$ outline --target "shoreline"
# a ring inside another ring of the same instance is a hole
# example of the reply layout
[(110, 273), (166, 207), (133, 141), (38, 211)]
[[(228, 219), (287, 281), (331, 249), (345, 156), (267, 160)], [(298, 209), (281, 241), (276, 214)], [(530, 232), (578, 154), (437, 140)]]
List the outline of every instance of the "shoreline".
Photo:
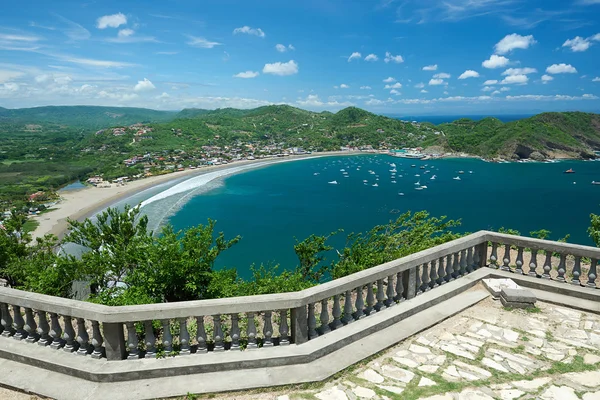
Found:
[(64, 236), (68, 227), (67, 219), (83, 220), (124, 199), (144, 190), (182, 178), (189, 178), (203, 175), (207, 173), (239, 166), (261, 163), (265, 166), (285, 160), (294, 161), (312, 158), (335, 156), (348, 156), (366, 154), (381, 154), (376, 153), (357, 151), (334, 151), (330, 152), (322, 152), (303, 155), (294, 155), (283, 158), (276, 158), (249, 160), (244, 160), (223, 165), (209, 166), (199, 169), (180, 171), (162, 175), (154, 176), (133, 181), (124, 186), (107, 188), (89, 187), (65, 192), (52, 211), (31, 217), (40, 224), (31, 233), (32, 238), (42, 237), (47, 234), (56, 235), (60, 240)]

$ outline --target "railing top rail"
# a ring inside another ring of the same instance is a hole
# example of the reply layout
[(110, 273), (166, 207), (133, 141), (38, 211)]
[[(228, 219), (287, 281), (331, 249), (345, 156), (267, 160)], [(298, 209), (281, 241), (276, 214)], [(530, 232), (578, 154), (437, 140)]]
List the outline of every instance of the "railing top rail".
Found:
[(559, 253), (563, 253), (575, 256), (586, 257), (599, 260), (600, 258), (600, 248), (554, 241), (537, 239), (528, 237), (505, 234), (488, 231), (480, 231), (488, 241), (528, 248), (539, 250), (544, 250)]
[(487, 232), (481, 231), (381, 265), (301, 291), (287, 293), (182, 302), (113, 307), (33, 293), (4, 287), (0, 287), (0, 302), (11, 304), (54, 313), (104, 322), (120, 322), (178, 318), (194, 316), (263, 311), (294, 308), (309, 304), (356, 288), (397, 273), (479, 244), (487, 240)]

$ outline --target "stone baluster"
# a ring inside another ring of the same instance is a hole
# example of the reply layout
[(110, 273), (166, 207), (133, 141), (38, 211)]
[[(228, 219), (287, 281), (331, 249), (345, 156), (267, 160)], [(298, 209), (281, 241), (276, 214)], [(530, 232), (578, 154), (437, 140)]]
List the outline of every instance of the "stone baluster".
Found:
[(355, 305), (356, 310), (354, 318), (357, 320), (365, 317), (364, 312), (363, 290), (363, 286), (356, 288), (356, 292), (357, 296), (356, 298)]
[(221, 314), (213, 315), (213, 327), (214, 331), (213, 333), (214, 347), (213, 352), (220, 352), (224, 351), (224, 338), (221, 321)]
[(251, 350), (258, 348), (257, 341), (256, 329), (255, 320), (255, 313), (251, 312), (247, 312), (247, 334), (248, 340), (247, 349)]
[(280, 318), (279, 331), (279, 345), (283, 346), (285, 345), (289, 345), (290, 341), (289, 336), (288, 313), (287, 308), (279, 311)]
[[(99, 321), (92, 321), (92, 341), (91, 343), (93, 347), (93, 351), (90, 358), (97, 359), (102, 358), (103, 354), (102, 346), (104, 341), (100, 330)], [(45, 316), (44, 319), (45, 321)]]
[(422, 292), (426, 292), (430, 290), (429, 283), (429, 265), (430, 264), (426, 263), (422, 265), (422, 273), (421, 282), (422, 280), (421, 290)]
[(436, 260), (432, 260), (431, 262), (430, 275), (430, 280), (429, 287), (432, 288), (436, 287), (439, 285), (437, 281), (438, 279), (437, 271)]
[(497, 260), (498, 262), (498, 256), (497, 252), (498, 248), (498, 243), (494, 242), (492, 244), (492, 249), (490, 257), (490, 263), (489, 267), (494, 269), (498, 269), (499, 268), (498, 265)]
[(386, 299), (385, 303), (386, 307), (390, 307), (394, 305), (395, 305), (394, 296), (394, 275), (389, 275), (387, 279), (386, 294)]
[(446, 282), (449, 282), (454, 280), (453, 273), (454, 272), (453, 267), (452, 259), (453, 259), (451, 254), (446, 255), (446, 274), (445, 278), (444, 278)]
[(394, 299), (395, 301), (400, 302), (404, 301), (404, 293), (403, 278), (404, 274), (403, 272), (399, 272), (396, 276), (396, 285), (395, 292), (396, 290), (396, 295)]
[(165, 320), (161, 320), (162, 330), (163, 328), (162, 338), (163, 348), (165, 355), (165, 356), (169, 356), (172, 352), (172, 346), (173, 342), (172, 337), (170, 326), (170, 320), (168, 319), (163, 319)]
[(541, 277), (544, 279), (551, 279), (550, 272), (552, 269), (552, 252), (547, 250), (543, 268), (543, 273)]
[[(197, 316), (196, 319), (197, 323), (197, 327), (196, 340), (198, 344), (196, 354), (202, 354), (207, 353), (207, 336), (204, 324), (204, 316)], [(250, 348), (250, 341), (248, 344), (248, 348)]]
[(37, 311), (39, 323), (37, 330), (37, 334), (39, 335), (39, 339), (36, 343), (41, 346), (46, 346), (50, 344), (51, 340), (49, 336), (49, 332), (50, 328), (47, 320), (47, 316), (45, 311)]
[(523, 269), (524, 259), (523, 254), (524, 248), (520, 246), (519, 245), (518, 250), (517, 257), (515, 262), (516, 266), (515, 273), (523, 275), (524, 274)]
[(140, 357), (138, 346), (138, 341), (137, 334), (134, 322), (130, 321), (125, 323), (127, 330), (128, 337), (127, 342), (127, 346), (129, 353), (127, 359), (131, 360), (135, 359), (139, 359)]
[(34, 343), (39, 337), (36, 332), (37, 326), (35, 319), (33, 310), (30, 308), (25, 308), (25, 324), (23, 328), (26, 331), (27, 335), (25, 342), (30, 343)]
[(342, 321), (345, 325), (352, 323), (354, 320), (353, 314), (352, 295), (352, 291), (348, 289), (345, 293), (344, 308), (344, 315)]
[(528, 274), (530, 276), (537, 276), (537, 258), (538, 250), (536, 249), (531, 249), (531, 255)]
[(438, 276), (437, 281), (438, 285), (442, 285), (446, 283), (445, 277), (446, 275), (446, 270), (444, 264), (445, 257), (440, 257), (438, 261)]
[(579, 256), (575, 256), (574, 266), (573, 271), (573, 277), (571, 281), (572, 284), (577, 285), (581, 285), (580, 276), (581, 278), (581, 257)]
[(466, 273), (470, 273), (474, 271), (474, 264), (473, 253), (473, 249), (474, 248), (470, 247), (466, 250), (466, 270), (465, 268)]
[(460, 251), (460, 256), (459, 267), (460, 267), (458, 277), (463, 276), (467, 274), (467, 269), (466, 271), (467, 265), (467, 253), (466, 249), (464, 249)]
[(505, 252), (503, 258), (503, 264), (500, 268), (501, 270), (506, 271), (511, 271), (510, 264), (511, 257), (510, 256), (511, 245), (506, 243), (505, 248)]
[(460, 277), (460, 253), (458, 252), (453, 254), (453, 263), (452, 267), (453, 271), (452, 276), (456, 279)]
[(423, 266), (419, 265), (414, 268), (415, 272), (415, 281), (416, 295), (420, 295), (422, 292), (422, 284), (421, 279)]
[(180, 330), (179, 338), (180, 340), (180, 355), (187, 355), (191, 354), (190, 343), (190, 336), (187, 325), (187, 318), (180, 318), (178, 319)]
[(156, 339), (154, 333), (153, 324), (153, 320), (145, 320), (144, 323), (144, 341), (146, 349), (145, 358), (156, 358)]
[(340, 305), (340, 295), (334, 295), (334, 300), (333, 304), (332, 313), (333, 320), (330, 325), (330, 328), (334, 330), (342, 326), (343, 326), (341, 319), (342, 313)]
[(597, 266), (598, 260), (596, 259), (592, 259), (591, 261), (590, 268), (588, 274), (588, 281), (586, 286), (591, 287), (596, 287), (596, 283), (595, 282), (597, 275)]
[(329, 324), (329, 316), (328, 303), (328, 299), (323, 299), (321, 302), (321, 306), (320, 319), (321, 325), (319, 328), (319, 334), (324, 334), (330, 332), (331, 330), (328, 324)]
[(59, 322), (59, 318), (58, 314), (54, 313), (50, 313), (51, 327), (49, 334), (52, 339), (53, 339), (50, 347), (55, 350), (59, 349), (63, 344), (61, 338), (62, 333), (62, 329)]
[(14, 330), (15, 330), (15, 334), (13, 335), (13, 339), (17, 340), (21, 340), (25, 339), (27, 335), (24, 329), (23, 330), (25, 323), (21, 313), (21, 307), (13, 305), (12, 307), (13, 313), (13, 321), (12, 325)]
[(316, 323), (315, 308), (315, 303), (309, 303), (308, 308), (308, 326), (309, 330), (308, 337), (309, 335), (309, 340), (317, 337), (318, 335), (317, 330), (316, 332), (316, 327), (317, 321)]
[(231, 320), (231, 334), (230, 332), (231, 340), (231, 344), (230, 351), (237, 351), (241, 350), (240, 343), (239, 344), (241, 334), (239, 326), (239, 313), (234, 313), (230, 314)]
[(273, 332), (272, 319), (272, 311), (265, 311), (263, 315), (263, 320), (264, 324), (263, 329), (263, 337), (264, 335), (263, 347), (272, 347), (273, 345), (272, 336)]
[(77, 318), (77, 333), (76, 340), (79, 345), (78, 350), (76, 354), (82, 356), (86, 356), (89, 352), (89, 336), (86, 329), (85, 324), (85, 319), (81, 318)]
[(376, 305), (375, 303), (374, 309), (377, 311), (380, 311), (386, 308), (384, 303), (385, 297), (385, 295), (383, 285), (383, 279), (378, 279), (377, 282)]
[(562, 253), (560, 255), (560, 260), (557, 269), (558, 274), (556, 279), (559, 281), (563, 282), (567, 281), (565, 280), (566, 266), (566, 254)]
[(0, 322), (3, 327), (3, 331), (1, 336), (5, 337), (9, 337), (13, 335), (14, 331), (13, 326), (13, 320), (8, 307), (8, 304), (2, 302), (0, 305), (1, 320)]
[[(72, 321), (72, 317), (68, 316), (63, 316), (64, 331), (62, 337), (65, 342), (65, 346), (63, 347), (63, 351), (71, 353), (76, 350), (75, 332), (73, 328)], [(137, 343), (137, 338), (136, 341)]]
[(374, 302), (373, 283), (368, 283), (367, 286), (366, 307), (364, 312), (366, 315), (370, 315), (374, 310), (373, 305), (374, 307)]

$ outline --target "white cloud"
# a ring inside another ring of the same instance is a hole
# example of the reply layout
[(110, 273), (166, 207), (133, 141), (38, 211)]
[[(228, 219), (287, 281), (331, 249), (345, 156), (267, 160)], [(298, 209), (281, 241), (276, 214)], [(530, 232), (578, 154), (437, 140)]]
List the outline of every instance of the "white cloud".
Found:
[(370, 90), (373, 89), (369, 86), (361, 86), (360, 89), (363, 90)]
[(322, 108), (339, 108), (344, 107), (353, 106), (354, 104), (350, 102), (339, 102), (336, 100), (330, 98), (327, 102), (321, 100), (318, 95), (310, 94), (304, 99), (297, 99), (296, 104), (304, 107), (313, 108), (317, 107)]
[(576, 38), (566, 40), (563, 44), (562, 47), (568, 47), (574, 52), (581, 52), (585, 51), (591, 46), (591, 42), (590, 41), (579, 36), (574, 37)]
[(288, 49), (293, 51), (297, 49), (291, 44), (289, 44), (288, 47)]
[(481, 89), (481, 90), (485, 92), (490, 91), (494, 91), (495, 89), (494, 87), (490, 86), (486, 86)]
[(554, 64), (548, 67), (547, 66), (546, 72), (550, 74), (571, 73), (577, 73), (577, 71), (574, 67), (569, 64), (562, 63), (560, 64)]
[(424, 93), (424, 94), (428, 93), (428, 91), (424, 89), (423, 88), (420, 92), (420, 93)]
[(438, 65), (436, 64), (432, 65), (424, 66), (422, 69), (422, 70), (427, 71), (436, 71), (438, 67)]
[(76, 64), (102, 68), (120, 68), (136, 66), (136, 64), (129, 63), (125, 62), (102, 60), (91, 59), (85, 58), (81, 58), (73, 56), (67, 55), (55, 54), (51, 55), (63, 61), (72, 63)]
[(116, 28), (122, 25), (127, 24), (127, 17), (121, 13), (116, 14), (103, 16), (97, 19), (97, 29), (104, 29), (109, 27), (112, 28)]
[(355, 59), (360, 59), (362, 57), (360, 52), (353, 52), (348, 58), (348, 62), (349, 62)]
[(365, 57), (365, 61), (369, 61), (373, 62), (378, 61), (378, 57), (374, 54), (371, 53)]
[(295, 48), (294, 46), (290, 44), (286, 47), (285, 45), (281, 44), (277, 44), (275, 47), (277, 51), (282, 52), (282, 53), (287, 51), (288, 50), (295, 50)]
[(512, 101), (515, 100), (533, 100), (537, 101), (544, 100), (568, 101), (581, 100), (595, 100), (599, 98), (594, 95), (588, 94), (584, 94), (581, 96), (576, 96), (562, 95), (558, 94), (556, 95), (526, 95), (510, 96), (506, 96), (506, 100)]
[(541, 78), (543, 84), (545, 84), (554, 79), (552, 76), (544, 74)]
[(0, 33), (0, 41), (7, 42), (29, 42), (27, 43), (36, 42), (42, 40), (42, 38), (37, 36), (31, 35), (18, 34), (14, 34)]
[(397, 89), (402, 88), (402, 84), (398, 82), (395, 83), (391, 85), (389, 84), (384, 86), (384, 89)]
[(499, 83), (502, 84), (525, 84), (528, 82), (529, 78), (525, 75), (509, 75)]
[(429, 85), (433, 86), (437, 85), (441, 85), (445, 83), (443, 79), (432, 79), (429, 81)]
[(473, 70), (467, 70), (461, 74), (458, 78), (460, 80), (470, 78), (475, 78), (479, 77), (479, 73)]
[(451, 75), (447, 73), (438, 73), (433, 76), (433, 78), (443, 79), (447, 79), (451, 77)]
[(130, 29), (121, 29), (123, 30), (119, 30), (118, 35), (120, 37), (128, 37), (134, 34), (135, 32), (134, 30)]
[(403, 57), (400, 55), (393, 56), (390, 52), (386, 52), (384, 62), (387, 63), (391, 62), (396, 63), (403, 63), (404, 61)]
[(491, 95), (496, 95), (501, 93), (501, 92), (497, 90), (493, 92), (492, 91)]
[(385, 83), (391, 83), (396, 81), (396, 79), (392, 77), (389, 77), (387, 78), (382, 81)]
[(5, 70), (0, 70), (0, 83), (4, 83), (20, 77), (24, 75), (24, 72)]
[(164, 92), (163, 93), (155, 98), (160, 99), (167, 99), (171, 97), (168, 93)]
[(509, 59), (503, 56), (493, 55), (491, 55), (489, 59), (482, 62), (482, 66), (489, 69), (493, 69), (502, 67), (506, 66), (509, 62)]
[(346, 84), (344, 84), (344, 83), (339, 86), (341, 89), (346, 89), (350, 88), (350, 86)]
[(500, 92), (505, 92), (510, 91), (510, 88), (508, 87), (502, 87), (500, 90)]
[(522, 36), (515, 33), (506, 36), (495, 45), (495, 52), (498, 54), (505, 54), (510, 52), (515, 49), (526, 49), (536, 43), (535, 39), (532, 35)]
[(237, 74), (233, 75), (233, 77), (246, 79), (253, 78), (257, 77), (259, 74), (259, 72), (257, 72), (249, 70), (250, 71), (241, 72)]
[(189, 45), (193, 47), (203, 48), (207, 48), (209, 49), (222, 44), (223, 43), (216, 42), (212, 42), (202, 37), (188, 36), (190, 40), (186, 43)]
[(390, 94), (395, 95), (401, 95), (401, 93), (397, 90), (396, 89), (392, 89), (391, 91), (390, 89)]
[(155, 89), (155, 87), (151, 81), (150, 81), (146, 78), (143, 79), (145, 80), (139, 81), (136, 85), (135, 84), (134, 91), (139, 92), (150, 91)]
[(240, 33), (244, 34), (253, 35), (263, 38), (266, 36), (262, 29), (258, 28), (252, 28), (248, 26), (244, 26), (239, 28), (234, 29), (233, 34), (236, 34)]
[(592, 79), (592, 82), (600, 82), (600, 77), (596, 77)]
[(91, 37), (91, 33), (85, 28), (79, 24), (66, 18), (61, 16), (62, 15), (55, 14), (56, 17), (62, 21), (66, 25), (61, 26), (60, 30), (70, 39), (76, 41), (89, 39)]
[(283, 76), (292, 75), (298, 73), (299, 67), (297, 63), (293, 59), (285, 63), (279, 62), (267, 64), (263, 67), (263, 73), (276, 75)]
[(424, 82), (423, 84), (422, 82), (417, 84), (413, 87), (420, 89), (424, 88), (425, 87)]
[(528, 67), (523, 67), (525, 68), (510, 68), (506, 70), (502, 73), (503, 76), (518, 75), (526, 75), (536, 73), (538, 72), (537, 69)]
[(498, 80), (487, 80), (482, 84), (485, 85), (493, 85), (498, 83)]

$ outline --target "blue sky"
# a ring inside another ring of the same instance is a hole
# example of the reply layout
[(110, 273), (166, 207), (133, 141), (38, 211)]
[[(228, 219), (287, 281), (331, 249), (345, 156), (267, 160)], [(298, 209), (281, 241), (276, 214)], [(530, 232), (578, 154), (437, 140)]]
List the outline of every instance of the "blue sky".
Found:
[(600, 111), (600, 0), (344, 0), (234, 1), (230, 0), (92, 1), (25, 1), (4, 3), (0, 19), (0, 106), (9, 108), (78, 104), (145, 107), (174, 110), (190, 107), (214, 109), (224, 107), (250, 108), (263, 105), (284, 103), (306, 109), (334, 111), (352, 105), (376, 112), (413, 115), (532, 113), (549, 110)]

